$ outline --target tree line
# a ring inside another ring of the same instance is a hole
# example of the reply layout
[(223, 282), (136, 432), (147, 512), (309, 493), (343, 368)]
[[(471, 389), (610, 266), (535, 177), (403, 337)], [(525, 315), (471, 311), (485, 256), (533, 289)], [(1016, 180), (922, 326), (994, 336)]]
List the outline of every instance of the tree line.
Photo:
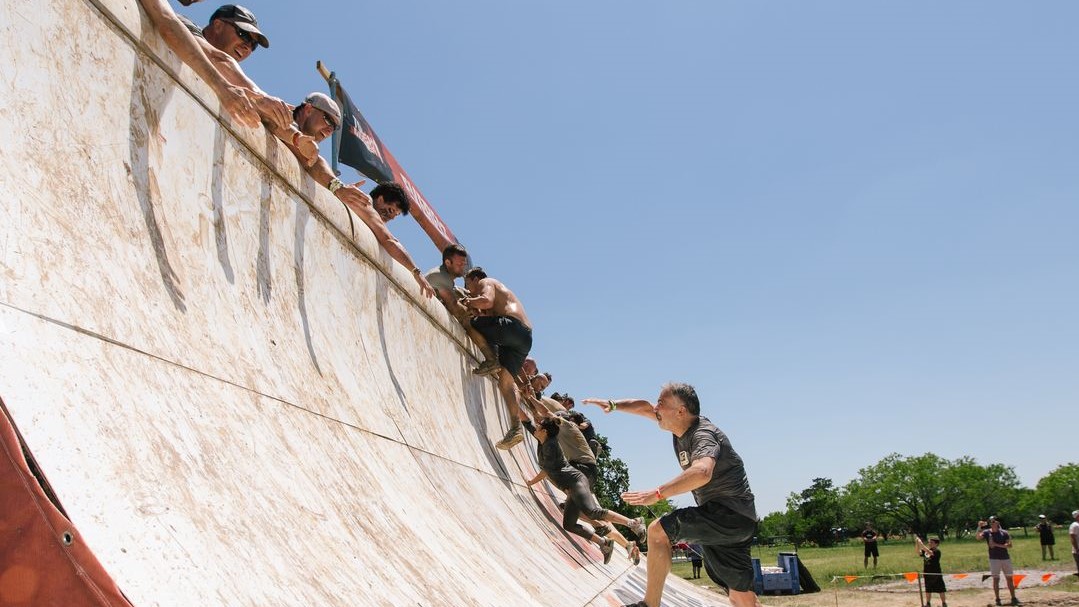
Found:
[(1041, 479), (1033, 489), (1022, 487), (1013, 468), (1002, 464), (981, 465), (968, 456), (949, 461), (932, 453), (905, 457), (894, 453), (859, 471), (857, 478), (838, 488), (827, 478), (815, 478), (807, 489), (790, 494), (785, 511), (771, 513), (761, 521), (760, 538), (783, 536), (796, 544), (811, 543), (824, 547), (833, 545), (847, 534), (858, 535), (867, 521), (886, 534), (916, 533), (960, 537), (975, 528), (977, 521), (995, 514), (1007, 527), (1034, 525), (1041, 513), (1058, 524), (1070, 522), (1072, 510), (1079, 508), (1079, 464), (1070, 463), (1060, 466)]

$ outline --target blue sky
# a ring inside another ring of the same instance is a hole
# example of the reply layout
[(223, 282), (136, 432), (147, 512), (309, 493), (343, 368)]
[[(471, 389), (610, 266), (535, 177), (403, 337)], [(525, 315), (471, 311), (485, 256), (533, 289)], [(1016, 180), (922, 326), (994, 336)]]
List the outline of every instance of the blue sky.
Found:
[[(1070, 2), (614, 2), (278, 2), (247, 0), (272, 43), (242, 64), (264, 90), (292, 101), (326, 87), (313, 68), (318, 58), (333, 68), (380, 136), (478, 262), (519, 294), (535, 324), (535, 356), (555, 377), (554, 389), (582, 397), (655, 397), (662, 382), (679, 379), (697, 386), (705, 414), (726, 431), (745, 460), (762, 517), (819, 476), (843, 484), (890, 452), (963, 457), (1013, 466), (1028, 487), (1059, 464), (1077, 460), (1074, 427), (1079, 394), (1079, 96), (1076, 69), (1078, 5)], [(678, 473), (669, 438), (646, 420), (585, 408), (630, 468), (633, 488), (649, 489)], [(423, 267), (438, 265), (439, 253), (407, 218), (390, 226)], [(204, 24), (216, 2), (177, 9)]]

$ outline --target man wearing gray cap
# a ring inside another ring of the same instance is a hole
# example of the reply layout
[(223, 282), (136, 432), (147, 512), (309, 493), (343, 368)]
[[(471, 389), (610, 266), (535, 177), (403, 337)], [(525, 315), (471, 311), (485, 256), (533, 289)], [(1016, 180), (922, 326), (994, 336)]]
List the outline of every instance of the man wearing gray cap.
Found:
[(345, 185), (333, 172), (329, 164), (318, 152), (318, 144), (331, 135), (342, 124), (342, 115), (338, 104), (324, 93), (313, 92), (291, 111), (292, 122), (283, 128), (266, 121), (267, 127), (290, 149), (313, 180), (327, 188), (369, 227), (381, 247), (394, 259), (409, 269), (423, 296), (429, 298), (434, 295), (434, 291), (404, 247), (386, 227), (386, 222), (409, 212), (410, 204), (407, 192), (399, 185), (392, 182), (381, 184), (368, 195), (357, 186), (363, 183)]
[[(318, 144), (334, 133), (341, 123), (341, 114), (338, 104), (327, 95), (317, 92), (312, 92), (301, 103), (291, 110), (291, 123), (280, 127), (268, 121), (266, 125), (274, 135), (287, 145), (307, 171), (312, 174), (312, 168), (320, 161)], [(323, 170), (329, 171), (328, 164)]]

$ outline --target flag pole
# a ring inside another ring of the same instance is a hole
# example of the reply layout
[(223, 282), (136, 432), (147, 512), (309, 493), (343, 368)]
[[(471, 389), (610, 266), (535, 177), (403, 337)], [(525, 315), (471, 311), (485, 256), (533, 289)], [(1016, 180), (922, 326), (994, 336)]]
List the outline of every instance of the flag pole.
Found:
[[(333, 132), (331, 142), (331, 167), (332, 171), (335, 176), (340, 176), (341, 172), (338, 168), (338, 161), (340, 145), (340, 129), (344, 126), (343, 113), (342, 116), (342, 124)], [(329, 87), (331, 96), (340, 107), (341, 101), (338, 99), (336, 91), (337, 85), (335, 74), (330, 71), (320, 60), (316, 60), (316, 68), (320, 75), (326, 80)]]

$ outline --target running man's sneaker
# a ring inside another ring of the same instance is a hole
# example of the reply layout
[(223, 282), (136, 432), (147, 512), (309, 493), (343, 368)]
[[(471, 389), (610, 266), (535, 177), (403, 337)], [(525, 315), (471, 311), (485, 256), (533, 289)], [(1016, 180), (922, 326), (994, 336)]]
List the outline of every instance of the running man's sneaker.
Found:
[(521, 426), (509, 429), (504, 438), (496, 444), (496, 447), (501, 450), (508, 450), (523, 441), (523, 432)]
[(501, 368), (501, 366), (497, 359), (491, 359), (485, 361), (482, 363), (472, 371), (473, 374), (479, 376), (494, 374)]
[(647, 539), (647, 530), (643, 522), (643, 518), (639, 517), (630, 520), (628, 527), (632, 532), (638, 536), (638, 543), (641, 544), (646, 543)]
[(605, 539), (603, 544), (600, 545), (601, 552), (603, 556), (603, 560), (604, 564), (609, 564), (613, 554), (614, 546), (614, 542), (609, 539)]

